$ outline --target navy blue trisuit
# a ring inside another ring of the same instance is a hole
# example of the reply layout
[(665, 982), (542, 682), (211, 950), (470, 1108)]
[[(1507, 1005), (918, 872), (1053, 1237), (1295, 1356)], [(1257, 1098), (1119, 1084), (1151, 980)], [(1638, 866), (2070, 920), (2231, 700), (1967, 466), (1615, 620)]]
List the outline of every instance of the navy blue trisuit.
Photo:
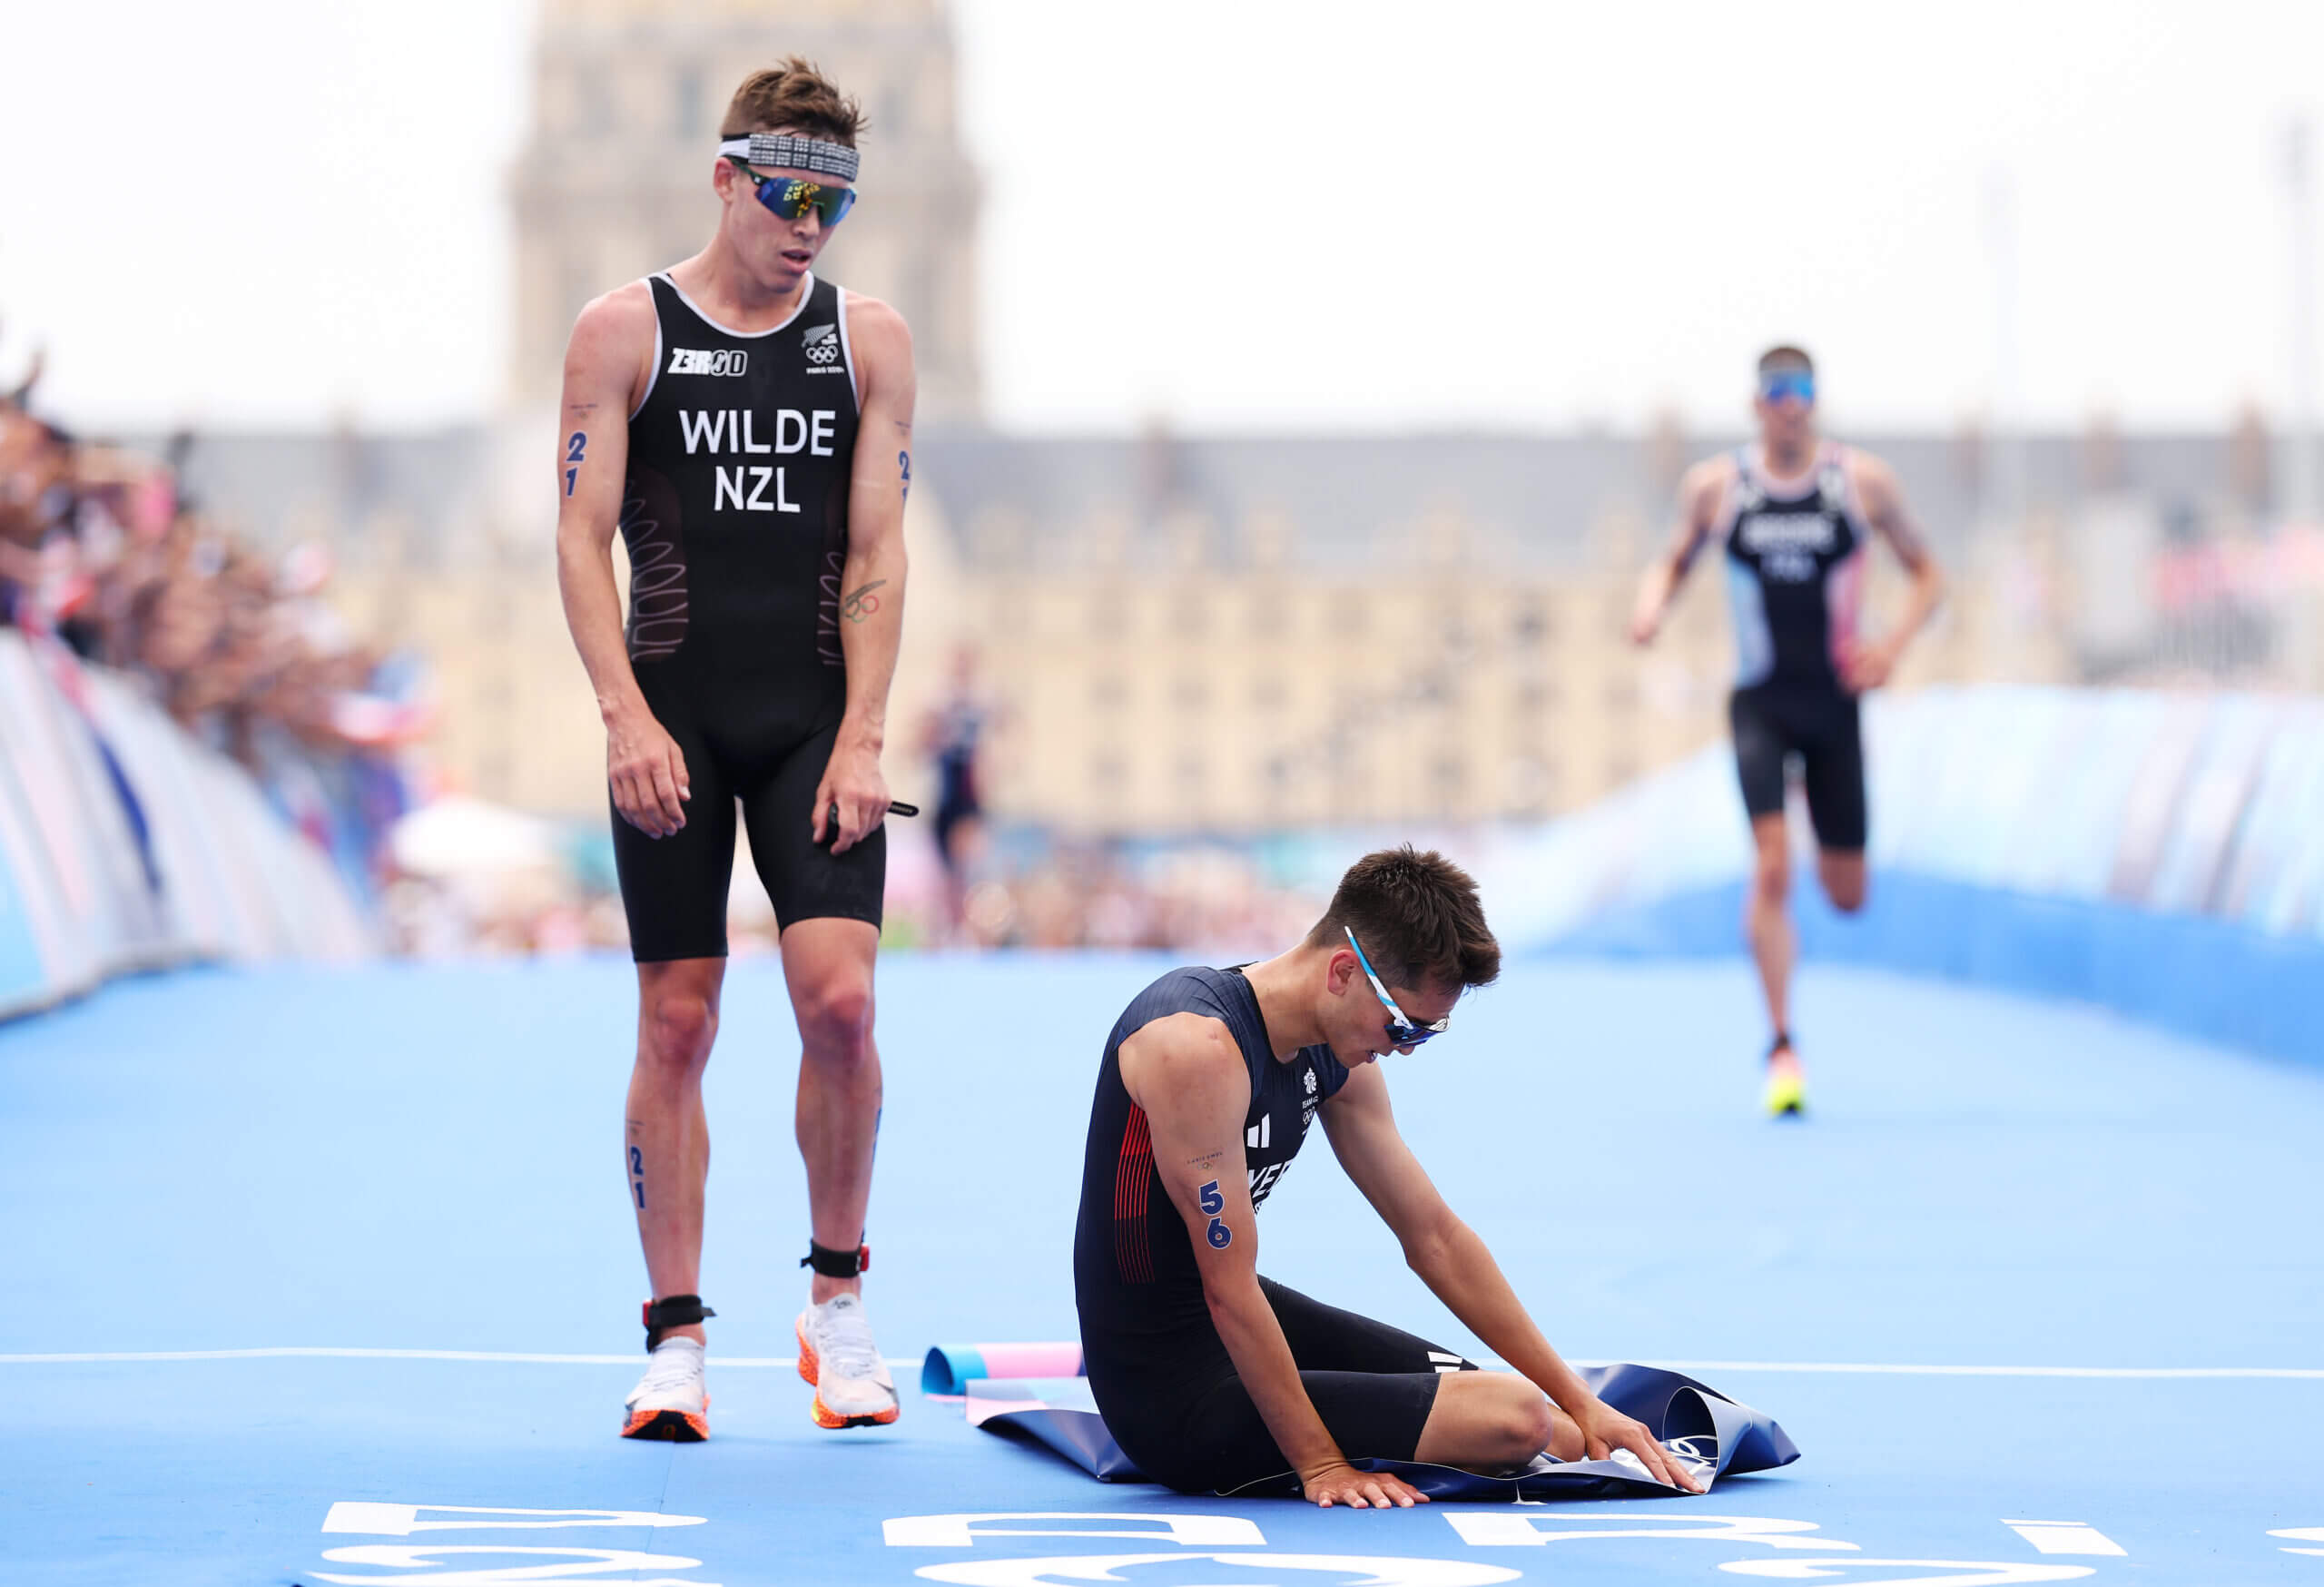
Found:
[(983, 814), (978, 767), (980, 741), (986, 727), (984, 708), (964, 695), (948, 704), (938, 717), (934, 759), (939, 780), (939, 794), (933, 819), (933, 828), (941, 862), (948, 872), (957, 872), (963, 863), (956, 835), (962, 823)]
[[(1156, 1170), (1148, 1118), (1128, 1097), (1118, 1069), (1120, 1044), (1155, 1020), (1190, 1011), (1223, 1021), (1248, 1065), (1252, 1097), (1245, 1125), (1245, 1160), (1254, 1207), (1262, 1205), (1300, 1149), (1317, 1109), (1339, 1091), (1350, 1074), (1324, 1045), (1302, 1049), (1284, 1062), (1275, 1059), (1255, 992), (1239, 970), (1192, 967), (1168, 971), (1131, 1001), (1107, 1039), (1093, 1103), (1075, 1240), (1075, 1285), (1087, 1374), (1108, 1431), (1147, 1475), (1187, 1493), (1279, 1486), (1291, 1469), (1242, 1384), (1209, 1315), (1188, 1229)], [(1343, 1454), (1350, 1458), (1412, 1459), (1444, 1372), (1474, 1369), (1472, 1363), (1406, 1332), (1321, 1303), (1262, 1276), (1258, 1282), (1284, 1332), (1311, 1402)]]
[(613, 813), (615, 855), (635, 958), (641, 962), (723, 955), (738, 803), (755, 865), (782, 928), (812, 917), (881, 922), (886, 851), (882, 826), (838, 856), (812, 842), (812, 804), (835, 742), (846, 699), (840, 614), (859, 402), (842, 290), (809, 274), (795, 313), (769, 330), (742, 333), (714, 322), (663, 273), (648, 279), (657, 320), (655, 376), (628, 424), (627, 469), (619, 523), (632, 568), (625, 639), (634, 674), (652, 713), (680, 746), (692, 788), (682, 830), (656, 840)]

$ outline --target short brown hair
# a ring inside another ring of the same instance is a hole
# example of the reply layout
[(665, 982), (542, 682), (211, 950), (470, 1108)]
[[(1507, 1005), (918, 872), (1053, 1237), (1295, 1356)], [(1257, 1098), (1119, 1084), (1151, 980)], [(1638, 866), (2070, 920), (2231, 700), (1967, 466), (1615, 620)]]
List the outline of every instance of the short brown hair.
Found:
[(1760, 355), (1757, 366), (1758, 373), (1764, 375), (1776, 367), (1796, 366), (1804, 369), (1812, 374), (1814, 370), (1813, 360), (1806, 350), (1793, 345), (1782, 344), (1770, 348)]
[(1344, 942), (1346, 931), (1353, 930), (1374, 971), (1389, 986), (1480, 987), (1498, 978), (1502, 952), (1485, 921), (1473, 878), (1436, 851), (1419, 853), (1408, 844), (1367, 854), (1349, 868), (1341, 879), (1327, 912), (1305, 938), (1308, 947), (1335, 947)]
[(865, 123), (858, 100), (842, 94), (812, 64), (796, 55), (785, 57), (777, 66), (752, 74), (737, 89), (722, 121), (721, 140), (748, 135), (753, 133), (789, 130), (852, 148)]

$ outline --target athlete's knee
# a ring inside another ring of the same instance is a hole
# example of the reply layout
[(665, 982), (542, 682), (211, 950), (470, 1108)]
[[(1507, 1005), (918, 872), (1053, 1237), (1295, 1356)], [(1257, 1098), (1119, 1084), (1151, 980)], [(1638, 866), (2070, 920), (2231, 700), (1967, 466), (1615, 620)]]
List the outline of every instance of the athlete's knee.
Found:
[(1762, 849), (1755, 860), (1751, 887), (1751, 902), (1761, 906), (1778, 906), (1787, 899), (1790, 885), (1789, 858), (1780, 850), (1770, 853)]
[(717, 1015), (709, 1000), (698, 992), (675, 990), (654, 994), (647, 1001), (642, 1023), (641, 1061), (664, 1070), (697, 1070), (706, 1063), (716, 1034)]
[(1538, 1389), (1521, 1378), (1495, 1374), (1503, 1385), (1482, 1433), (1494, 1445), (1494, 1457), (1513, 1464), (1526, 1461), (1550, 1447), (1554, 1428), (1550, 1404)]
[(1752, 853), (1752, 876), (1748, 905), (1755, 912), (1764, 905), (1779, 905), (1787, 895), (1790, 882), (1790, 851), (1786, 823), (1779, 814), (1754, 817), (1751, 825)]
[(868, 1048), (872, 1032), (873, 1002), (870, 978), (852, 971), (839, 973), (797, 991), (793, 1003), (802, 1037), (811, 1054), (823, 1058), (853, 1058)]
[(1502, 1372), (1462, 1372), (1439, 1377), (1439, 1403), (1431, 1415), (1419, 1458), (1467, 1465), (1519, 1465), (1551, 1446), (1555, 1428), (1551, 1405), (1532, 1384), (1514, 1375)]
[(1869, 882), (1861, 856), (1851, 856), (1844, 859), (1827, 857), (1820, 868), (1824, 892), (1833, 907), (1842, 913), (1852, 914), (1861, 912), (1866, 901)]
[(1535, 1392), (1512, 1421), (1512, 1460), (1525, 1460), (1546, 1450), (1551, 1442), (1554, 1427), (1554, 1419), (1548, 1400)]

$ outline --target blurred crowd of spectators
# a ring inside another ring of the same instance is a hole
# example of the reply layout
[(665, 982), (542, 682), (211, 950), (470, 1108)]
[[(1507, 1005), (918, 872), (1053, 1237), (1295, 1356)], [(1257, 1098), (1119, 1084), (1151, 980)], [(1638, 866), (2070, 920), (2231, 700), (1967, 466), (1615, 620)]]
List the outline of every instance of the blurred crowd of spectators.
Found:
[(34, 376), (0, 399), (0, 624), (55, 636), (82, 657), (134, 674), (181, 724), (257, 770), (263, 730), (275, 728), (308, 748), (326, 753), (371, 750), (416, 730), (415, 713), (383, 711), (374, 690), (383, 658), (349, 637), (320, 595), (330, 571), (327, 552), (314, 545), (271, 559), (208, 518), (182, 489), (176, 467), (192, 442), (181, 436), (165, 461), (82, 439), (30, 409)]
[(1270, 881), (1257, 854), (1226, 843), (1191, 842), (1133, 853), (1108, 843), (1041, 843), (1024, 853), (1022, 844), (1009, 844), (968, 892), (963, 922), (948, 940), (959, 946), (1116, 951), (1199, 951), (1226, 955), (1271, 953), (1306, 932), (1327, 901)]
[(34, 410), (39, 360), (26, 375), (0, 398), (0, 625), (131, 675), (187, 731), (245, 764), (290, 817), (324, 845), (366, 892), (379, 838), (404, 802), (393, 752), (425, 730), (429, 714), (413, 665), (356, 643), (320, 596), (331, 571), (328, 552), (313, 544), (273, 558), (206, 516), (184, 489), (180, 470), (193, 440), (181, 434), (162, 459), (83, 439)]
[[(918, 822), (891, 821), (883, 932), (886, 950), (1165, 951), (1224, 962), (1273, 953), (1305, 933), (1323, 912), (1329, 889), (1283, 881), (1255, 845), (1195, 841), (1133, 845), (1063, 840), (1029, 827), (1003, 830), (965, 879), (966, 908), (955, 917), (931, 833)], [(420, 812), (397, 838), (405, 863), (387, 899), (387, 925), (394, 951), (413, 957), (523, 956), (626, 950), (626, 924), (615, 886), (610, 843), (601, 824), (547, 823), (452, 798)], [(746, 852), (737, 853), (727, 922), (730, 951), (739, 958), (776, 951), (778, 926)], [(494, 862), (462, 866), (450, 862), (463, 848)]]

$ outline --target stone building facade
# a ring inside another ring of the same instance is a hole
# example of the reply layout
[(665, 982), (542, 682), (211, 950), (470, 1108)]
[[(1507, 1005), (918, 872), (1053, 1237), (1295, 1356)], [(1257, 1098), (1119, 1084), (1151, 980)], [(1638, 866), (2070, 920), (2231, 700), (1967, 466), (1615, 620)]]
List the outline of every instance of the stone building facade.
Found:
[[(1642, 440), (1540, 437), (1020, 438), (933, 429), (921, 437), (906, 534), (912, 558), (906, 641), (891, 714), (890, 774), (904, 798), (931, 793), (916, 735), (960, 647), (971, 647), (998, 714), (987, 790), (1001, 814), (1081, 833), (1246, 832), (1315, 823), (1532, 818), (1575, 807), (1722, 734), (1732, 646), (1716, 566), (1698, 568), (1660, 643), (1641, 654), (1624, 629), (1638, 569), (1665, 530)], [(312, 533), (338, 521), (341, 600), (354, 626), (421, 647), (434, 661), (444, 706), (436, 753), (452, 780), (489, 798), (582, 816), (602, 806), (602, 735), (566, 632), (546, 547), (496, 537), (447, 498), (428, 511), (378, 503), (359, 520), (313, 508), (286, 520)], [(2051, 535), (2039, 525), (2005, 536), (1970, 534), (1930, 466), (1938, 444), (1876, 437), (1927, 511), (1955, 594), (1898, 681), (2056, 681), (2073, 675), (2073, 611)], [(312, 442), (248, 440), (212, 446), (207, 468), (241, 451), (244, 479), (290, 478)], [(1892, 563), (1875, 551), (1873, 623), (1902, 590)], [(411, 448), (414, 483), (448, 449)]]

